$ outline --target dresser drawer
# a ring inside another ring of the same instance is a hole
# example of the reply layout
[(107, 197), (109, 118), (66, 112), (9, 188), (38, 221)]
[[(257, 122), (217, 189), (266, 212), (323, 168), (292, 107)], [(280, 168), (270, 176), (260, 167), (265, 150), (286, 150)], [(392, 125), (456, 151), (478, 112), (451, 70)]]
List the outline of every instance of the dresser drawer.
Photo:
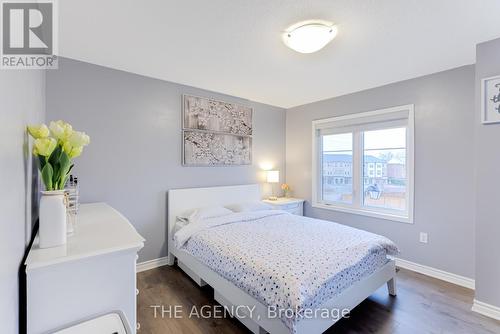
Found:
[(299, 208), (299, 204), (300, 205), (302, 204), (298, 202), (296, 203), (284, 204), (280, 205), (280, 207), (281, 209), (286, 211), (293, 210)]
[(303, 215), (303, 210), (301, 206), (296, 206), (295, 208), (284, 210), (292, 214), (299, 215)]
[(264, 200), (264, 202), (270, 205), (276, 210), (281, 210), (286, 211), (292, 214), (299, 215), (303, 215), (303, 205), (304, 201), (303, 200), (291, 199), (279, 199), (275, 201), (268, 200)]

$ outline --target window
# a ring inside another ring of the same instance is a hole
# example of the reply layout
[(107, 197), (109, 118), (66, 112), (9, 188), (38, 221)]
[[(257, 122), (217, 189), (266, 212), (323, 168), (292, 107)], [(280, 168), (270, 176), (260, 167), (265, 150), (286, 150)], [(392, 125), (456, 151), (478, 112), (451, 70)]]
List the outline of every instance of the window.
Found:
[(328, 201), (335, 201), (345, 203), (352, 203), (352, 153), (353, 143), (352, 132), (345, 134), (340, 134), (326, 135), (322, 137), (322, 177), (323, 181), (322, 192), (322, 198)]
[(332, 118), (323, 120), (313, 121), (313, 206), (328, 209), (370, 216), (404, 222), (413, 222), (413, 105), (404, 106)]
[[(363, 199), (363, 204), (367, 207), (381, 208), (405, 212), (407, 207), (406, 200), (407, 189), (406, 170), (406, 127), (401, 127), (378, 130), (364, 131), (362, 135), (363, 139), (363, 176), (364, 180)], [(366, 171), (365, 164), (372, 162), (376, 164), (376, 171), (375, 175)]]

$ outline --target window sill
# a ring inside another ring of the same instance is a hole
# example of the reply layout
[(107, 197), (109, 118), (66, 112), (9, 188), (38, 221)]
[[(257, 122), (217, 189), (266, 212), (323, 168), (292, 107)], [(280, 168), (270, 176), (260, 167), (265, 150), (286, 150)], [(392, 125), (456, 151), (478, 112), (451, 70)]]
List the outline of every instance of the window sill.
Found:
[(413, 220), (409, 217), (396, 215), (388, 213), (375, 212), (373, 211), (360, 209), (356, 209), (340, 206), (334, 205), (330, 205), (319, 203), (312, 203), (312, 207), (315, 208), (325, 209), (327, 210), (336, 211), (353, 214), (360, 215), (381, 219), (399, 222), (409, 224), (413, 224)]

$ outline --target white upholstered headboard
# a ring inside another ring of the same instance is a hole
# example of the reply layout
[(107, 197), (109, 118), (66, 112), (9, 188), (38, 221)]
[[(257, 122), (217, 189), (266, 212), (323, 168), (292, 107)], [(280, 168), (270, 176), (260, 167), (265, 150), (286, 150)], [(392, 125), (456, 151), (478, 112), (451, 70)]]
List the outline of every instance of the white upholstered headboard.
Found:
[(176, 217), (190, 209), (219, 205), (225, 206), (226, 205), (244, 202), (261, 200), (261, 192), (259, 184), (250, 184), (248, 185), (242, 185), (200, 188), (174, 189), (168, 191), (168, 247), (170, 248), (172, 236), (171, 233), (176, 221)]

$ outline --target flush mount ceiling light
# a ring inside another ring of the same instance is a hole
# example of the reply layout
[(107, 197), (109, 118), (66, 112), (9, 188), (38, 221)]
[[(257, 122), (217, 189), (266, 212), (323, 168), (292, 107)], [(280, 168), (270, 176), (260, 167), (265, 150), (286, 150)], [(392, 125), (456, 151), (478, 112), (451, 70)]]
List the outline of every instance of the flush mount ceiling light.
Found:
[(338, 31), (336, 26), (331, 22), (320, 20), (310, 20), (297, 23), (286, 29), (282, 36), (285, 45), (294, 50), (301, 53), (312, 53), (320, 50), (333, 40), (337, 34)]

